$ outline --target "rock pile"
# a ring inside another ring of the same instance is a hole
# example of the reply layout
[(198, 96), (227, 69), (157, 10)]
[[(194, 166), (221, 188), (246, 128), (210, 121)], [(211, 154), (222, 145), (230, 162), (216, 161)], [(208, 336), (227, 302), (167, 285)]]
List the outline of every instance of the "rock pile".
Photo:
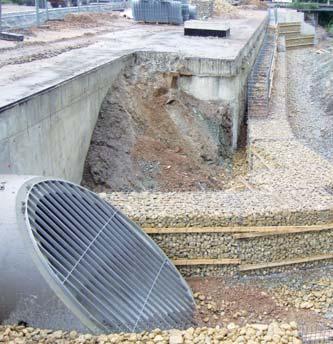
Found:
[(214, 14), (218, 16), (222, 16), (225, 18), (231, 18), (229, 19), (235, 18), (239, 18), (240, 16), (238, 9), (235, 6), (231, 5), (229, 1), (223, 0), (215, 0), (214, 3)]
[(264, 324), (254, 324), (241, 327), (233, 323), (228, 324), (227, 326), (222, 328), (218, 326), (214, 328), (190, 328), (185, 331), (175, 330), (164, 331), (157, 329), (151, 332), (133, 333), (108, 334), (96, 336), (89, 334), (79, 334), (75, 331), (68, 332), (62, 331), (53, 331), (21, 326), (0, 326), (0, 343), (11, 343), (20, 344), (27, 343), (88, 344), (135, 343), (158, 344), (215, 343), (246, 343), (250, 344), (261, 343), (282, 343), (301, 344), (298, 331), (297, 324), (293, 322), (289, 323), (291, 324), (274, 322), (268, 325)]
[(333, 304), (333, 280), (327, 278), (323, 278), (319, 280), (311, 283), (305, 283), (301, 290), (292, 290), (285, 286), (281, 286), (274, 290), (274, 296), (276, 300), (278, 305), (286, 307), (295, 307), (296, 309), (311, 310), (317, 313), (326, 313)]
[(196, 301), (196, 308), (199, 313), (205, 314), (205, 318), (203, 320), (205, 323), (209, 322), (211, 315), (216, 320), (218, 320), (222, 310), (220, 309), (215, 301), (212, 301), (212, 297), (210, 296), (206, 296), (201, 293), (197, 292), (193, 295)]
[(197, 12), (197, 18), (201, 20), (210, 18), (211, 17), (212, 17), (214, 9), (214, 1), (212, 0), (191, 0), (191, 4), (196, 6)]

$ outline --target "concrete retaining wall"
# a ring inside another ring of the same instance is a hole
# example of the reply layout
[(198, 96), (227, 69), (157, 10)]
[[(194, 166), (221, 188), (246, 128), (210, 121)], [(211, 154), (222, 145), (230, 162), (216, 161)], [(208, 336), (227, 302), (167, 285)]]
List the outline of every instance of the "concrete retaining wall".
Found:
[(82, 176), (85, 159), (90, 143), (91, 136), (98, 116), (101, 104), (108, 90), (123, 68), (133, 60), (133, 56), (129, 55), (115, 60), (98, 68), (78, 76), (20, 101), (0, 111), (0, 173), (15, 174), (48, 175), (67, 179), (71, 181), (80, 182)]

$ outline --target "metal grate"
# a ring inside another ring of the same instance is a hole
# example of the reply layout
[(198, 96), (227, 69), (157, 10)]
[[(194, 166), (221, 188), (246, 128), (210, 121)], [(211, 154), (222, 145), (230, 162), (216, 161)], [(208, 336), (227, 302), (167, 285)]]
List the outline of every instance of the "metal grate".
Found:
[(40, 251), (45, 258), (57, 281), (71, 298), (83, 308), (85, 315), (103, 332), (134, 332), (153, 329), (158, 327), (164, 329), (191, 326), (194, 307), (194, 301), (190, 290), (180, 274), (157, 245), (137, 226), (116, 209), (93, 193), (77, 185), (57, 180), (46, 180), (33, 185), (28, 195), (27, 214), (31, 229)]

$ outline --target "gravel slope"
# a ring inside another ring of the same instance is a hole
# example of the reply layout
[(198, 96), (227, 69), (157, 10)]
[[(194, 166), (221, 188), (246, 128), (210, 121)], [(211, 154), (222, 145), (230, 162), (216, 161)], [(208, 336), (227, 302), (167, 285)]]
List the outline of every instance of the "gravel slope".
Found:
[(328, 41), (323, 49), (318, 50), (314, 49), (306, 49), (296, 50), (288, 52), (288, 102), (290, 122), (295, 136), (304, 144), (316, 152), (329, 161), (333, 161), (333, 47), (332, 43)]

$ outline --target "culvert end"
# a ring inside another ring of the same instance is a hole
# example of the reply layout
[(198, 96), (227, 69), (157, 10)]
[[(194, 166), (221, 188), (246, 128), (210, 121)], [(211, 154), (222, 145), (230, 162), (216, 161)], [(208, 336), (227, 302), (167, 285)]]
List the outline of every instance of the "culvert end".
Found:
[(33, 184), (27, 193), (24, 211), (29, 232), (37, 258), (37, 267), (50, 287), (57, 296), (80, 321), (92, 332), (136, 332), (158, 328), (182, 328), (191, 325), (194, 309), (194, 301), (191, 291), (175, 267), (162, 251), (140, 228), (114, 207), (102, 200), (97, 195), (82, 187), (65, 181), (46, 179)]

